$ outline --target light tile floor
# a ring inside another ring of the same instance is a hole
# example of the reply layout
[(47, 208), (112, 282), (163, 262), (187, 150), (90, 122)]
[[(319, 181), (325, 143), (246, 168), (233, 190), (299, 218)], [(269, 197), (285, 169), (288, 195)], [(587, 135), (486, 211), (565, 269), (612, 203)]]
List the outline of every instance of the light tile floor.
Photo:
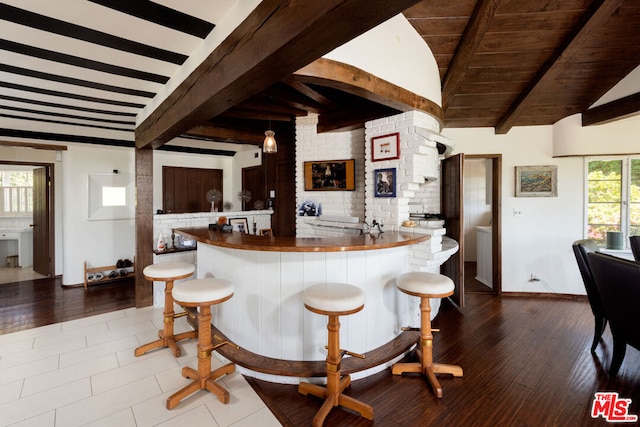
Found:
[[(0, 335), (0, 426), (66, 427), (71, 426), (224, 426), (280, 426), (279, 422), (240, 374), (236, 372), (218, 380), (230, 393), (230, 402), (225, 405), (209, 392), (199, 391), (170, 411), (165, 408), (166, 398), (190, 381), (181, 376), (181, 367), (186, 364), (196, 369), (196, 340), (181, 341), (182, 357), (175, 359), (169, 349), (158, 349), (136, 359), (133, 349), (141, 344), (155, 340), (162, 323), (162, 310), (148, 307), (141, 309), (133, 308), (4, 335)], [(184, 317), (176, 320), (176, 334), (190, 329)], [(222, 366), (222, 362), (213, 356), (212, 367)]]
[(0, 268), (0, 284), (5, 283), (10, 283), (44, 278), (47, 277), (36, 272), (30, 267), (21, 268)]

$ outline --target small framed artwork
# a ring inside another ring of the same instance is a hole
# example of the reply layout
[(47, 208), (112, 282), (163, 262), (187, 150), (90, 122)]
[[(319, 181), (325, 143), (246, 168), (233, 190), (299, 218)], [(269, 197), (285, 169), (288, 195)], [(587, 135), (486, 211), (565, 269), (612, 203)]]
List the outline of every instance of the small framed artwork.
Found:
[(320, 216), (322, 213), (322, 208), (321, 204), (311, 200), (302, 201), (298, 207), (298, 216)]
[(515, 197), (557, 197), (557, 165), (549, 165), (545, 166), (515, 166)]
[(374, 194), (375, 197), (396, 197), (396, 168), (388, 168), (386, 169), (376, 169), (374, 172), (374, 181), (375, 185)]
[(348, 160), (337, 160), (304, 162), (305, 191), (351, 191), (355, 190), (355, 159)]
[(240, 218), (231, 218), (229, 219), (229, 223), (232, 227), (233, 231), (238, 231), (247, 234), (249, 231), (247, 218), (246, 217), (242, 217)]
[(272, 230), (271, 228), (266, 228), (264, 229), (260, 229), (259, 231), (259, 235), (261, 236), (265, 236), (270, 237), (273, 235)]
[(399, 159), (400, 155), (400, 141), (399, 132), (387, 135), (379, 136), (371, 138), (372, 148), (372, 160), (373, 162), (386, 160)]

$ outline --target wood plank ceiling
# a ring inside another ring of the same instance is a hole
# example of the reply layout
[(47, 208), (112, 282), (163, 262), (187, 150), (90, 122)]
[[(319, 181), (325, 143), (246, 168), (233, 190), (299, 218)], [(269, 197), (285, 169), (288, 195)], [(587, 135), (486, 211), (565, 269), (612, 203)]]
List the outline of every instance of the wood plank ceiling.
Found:
[[(106, 0), (0, 0), (0, 138), (12, 140), (46, 140), (127, 146), (134, 146), (135, 119), (197, 50), (239, 0), (212, 0), (207, 2)], [(445, 127), (494, 127), (497, 133), (506, 133), (514, 126), (551, 124), (567, 116), (583, 111), (586, 124), (604, 122), (640, 111), (638, 95), (587, 112), (590, 106), (640, 64), (640, 3), (636, 0), (464, 0), (453, 1), (417, 0), (399, 3), (413, 6), (403, 12), (434, 53), (443, 83), (442, 119)], [(320, 114), (321, 131), (353, 128), (366, 121), (403, 110), (396, 99), (388, 102), (345, 87), (287, 71), (282, 77), (244, 91), (228, 108), (189, 122), (189, 129), (180, 132), (183, 136), (230, 143), (260, 144), (269, 122), (291, 124), (296, 117), (312, 112)], [(313, 37), (301, 30), (306, 42), (290, 41), (300, 55), (313, 39), (313, 52), (327, 51), (336, 40)], [(348, 36), (346, 28), (364, 17), (352, 12), (333, 16), (335, 26)], [(288, 2), (264, 1), (263, 5), (276, 5), (283, 20), (300, 18)], [(233, 155), (233, 145), (216, 144), (211, 152)], [(274, 42), (264, 34), (263, 44)], [(224, 93), (227, 102), (234, 94)]]
[(433, 51), (441, 73), (445, 122), (446, 127), (494, 127), (497, 133), (506, 133), (512, 126), (541, 125), (552, 124), (566, 116), (585, 111), (615, 84), (640, 64), (640, 2), (633, 0), (526, 0), (466, 0), (453, 2), (422, 2), (404, 13)]

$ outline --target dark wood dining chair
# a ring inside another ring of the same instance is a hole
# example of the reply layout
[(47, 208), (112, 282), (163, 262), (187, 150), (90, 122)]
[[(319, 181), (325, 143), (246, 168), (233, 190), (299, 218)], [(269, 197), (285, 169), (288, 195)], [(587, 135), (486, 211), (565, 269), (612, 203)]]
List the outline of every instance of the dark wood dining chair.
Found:
[(618, 372), (625, 356), (627, 344), (640, 351), (640, 263), (605, 254), (592, 252), (587, 255), (596, 285), (600, 293), (604, 309), (609, 323), (613, 338), (613, 355), (609, 371), (609, 376), (615, 376)]
[(590, 352), (594, 352), (602, 336), (607, 324), (607, 319), (604, 310), (599, 292), (594, 281), (587, 257), (587, 253), (597, 252), (599, 248), (595, 241), (588, 239), (584, 239), (575, 241), (572, 246), (583, 281), (594, 318), (595, 321), (594, 336)]
[(633, 256), (636, 262), (640, 262), (640, 236), (630, 236), (629, 238), (631, 250), (632, 250)]

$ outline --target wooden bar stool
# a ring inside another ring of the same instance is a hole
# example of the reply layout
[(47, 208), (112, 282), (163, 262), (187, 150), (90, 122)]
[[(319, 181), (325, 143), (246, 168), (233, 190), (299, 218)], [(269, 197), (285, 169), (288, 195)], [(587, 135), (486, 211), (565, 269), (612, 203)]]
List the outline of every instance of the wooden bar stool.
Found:
[(221, 402), (225, 404), (229, 402), (229, 392), (216, 382), (217, 378), (235, 371), (234, 363), (229, 363), (211, 372), (211, 352), (221, 346), (232, 343), (216, 338), (217, 342), (212, 344), (211, 329), (211, 306), (225, 301), (231, 298), (234, 292), (234, 287), (228, 280), (213, 278), (205, 278), (179, 283), (173, 288), (173, 297), (177, 304), (187, 307), (198, 307), (198, 343), (197, 347), (198, 366), (197, 370), (184, 366), (181, 375), (194, 381), (169, 397), (166, 403), (167, 409), (172, 409), (178, 405), (180, 401), (195, 392), (205, 389), (216, 395)]
[(197, 337), (197, 331), (190, 331), (174, 335), (174, 319), (188, 314), (184, 312), (177, 314), (174, 311), (174, 301), (172, 297), (172, 290), (174, 286), (174, 281), (192, 276), (196, 267), (192, 264), (181, 262), (168, 262), (166, 263), (159, 263), (150, 265), (144, 268), (143, 273), (146, 279), (152, 281), (165, 281), (164, 320), (163, 329), (158, 331), (158, 340), (143, 345), (135, 349), (134, 353), (136, 357), (140, 356), (153, 349), (160, 348), (169, 347), (172, 351), (175, 357), (180, 357), (181, 351), (176, 342), (185, 339)]
[(435, 374), (451, 374), (458, 378), (464, 376), (461, 366), (433, 363), (433, 339), (430, 316), (431, 309), (430, 298), (442, 298), (453, 294), (454, 284), (452, 280), (446, 276), (440, 274), (424, 272), (411, 272), (400, 275), (396, 280), (397, 288), (404, 293), (422, 298), (420, 304), (421, 312), (420, 344), (416, 351), (420, 362), (406, 363), (397, 363), (392, 366), (392, 375), (398, 375), (408, 372), (421, 373), (426, 376), (438, 398), (442, 398), (442, 389)]
[(298, 390), (303, 395), (310, 394), (325, 399), (323, 404), (313, 420), (313, 426), (321, 426), (333, 407), (342, 406), (354, 410), (367, 419), (373, 420), (373, 407), (342, 393), (351, 383), (350, 375), (346, 375), (341, 378), (340, 365), (343, 354), (364, 358), (364, 356), (340, 349), (339, 342), (339, 316), (353, 314), (363, 309), (365, 296), (361, 289), (353, 285), (337, 283), (329, 283), (311, 286), (303, 292), (304, 306), (312, 312), (328, 316), (328, 352), (326, 360), (327, 382), (326, 387), (307, 383), (300, 383)]

